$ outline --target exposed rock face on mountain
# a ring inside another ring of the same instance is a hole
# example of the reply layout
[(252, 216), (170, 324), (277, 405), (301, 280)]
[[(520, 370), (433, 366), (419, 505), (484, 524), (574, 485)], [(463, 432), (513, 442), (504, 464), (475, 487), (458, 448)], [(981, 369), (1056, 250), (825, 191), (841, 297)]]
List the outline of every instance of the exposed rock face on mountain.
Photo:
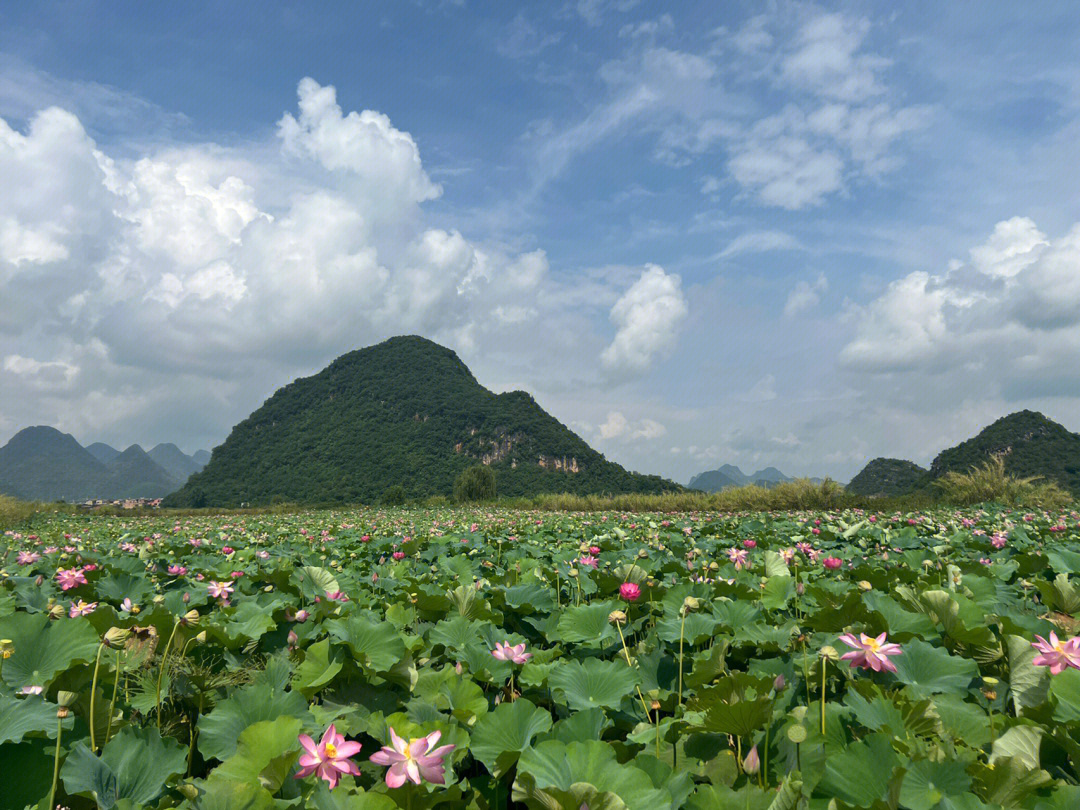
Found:
[(528, 495), (545, 492), (606, 493), (674, 491), (680, 487), (661, 478), (631, 473), (605, 458), (541, 408), (528, 393), (517, 391), (497, 395), (482, 387), (454, 352), (421, 337), (398, 337), (342, 356), (316, 375), (297, 380), (277, 392), (231, 432), (202, 472), (196, 474), (167, 503), (181, 505), (231, 505), (285, 500), (304, 503), (373, 501), (398, 484), (412, 497), (451, 493), (455, 476), (471, 464), (486, 464), (495, 470), (499, 495)]
[[(152, 498), (161, 497), (178, 488), (190, 475), (181, 469), (172, 471), (159, 464), (136, 444), (121, 452), (99, 441), (84, 449), (71, 435), (47, 426), (35, 426), (19, 431), (0, 451), (0, 492), (28, 500), (66, 500), (136, 498)], [(173, 448), (191, 465), (195, 466), (193, 459), (183, 454), (173, 445), (166, 445)]]
[(857, 495), (894, 497), (906, 494), (916, 489), (927, 474), (927, 470), (910, 461), (890, 458), (876, 458), (854, 477), (846, 487), (847, 491)]

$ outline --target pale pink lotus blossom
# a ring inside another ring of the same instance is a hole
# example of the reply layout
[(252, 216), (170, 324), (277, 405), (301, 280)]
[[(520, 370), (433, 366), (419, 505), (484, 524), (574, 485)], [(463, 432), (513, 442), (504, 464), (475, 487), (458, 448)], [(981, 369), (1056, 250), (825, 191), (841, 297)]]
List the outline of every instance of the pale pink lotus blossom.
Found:
[(168, 566), (167, 571), (171, 576), (184, 576), (187, 572), (187, 567), (180, 565), (174, 564)]
[(511, 645), (508, 640), (504, 642), (496, 642), (495, 649), (491, 654), (497, 659), (505, 661), (510, 661), (516, 664), (525, 664), (533, 655), (525, 652), (526, 646), (524, 642), (517, 645)]
[(84, 573), (79, 569), (74, 568), (70, 569), (59, 569), (56, 574), (56, 580), (60, 585), (62, 590), (66, 591), (87, 583)]
[(20, 565), (29, 565), (37, 562), (40, 558), (40, 553), (29, 551), (20, 551), (17, 555), (17, 563)]
[(208, 592), (211, 597), (227, 600), (229, 595), (234, 592), (234, 588), (232, 587), (231, 583), (223, 581), (211, 581), (208, 586)]
[(1037, 641), (1031, 644), (1040, 654), (1031, 662), (1036, 666), (1048, 666), (1052, 675), (1058, 675), (1067, 668), (1080, 669), (1080, 637), (1075, 637), (1066, 641), (1059, 640), (1055, 632), (1051, 631), (1049, 642), (1041, 636), (1036, 635)]
[(80, 598), (77, 602), (73, 602), (69, 610), (69, 617), (74, 618), (88, 615), (94, 611), (99, 603), (95, 602), (88, 603)]
[(401, 787), (408, 780), (417, 785), (424, 781), (434, 784), (445, 784), (444, 771), (445, 767), (444, 758), (455, 746), (451, 744), (431, 750), (441, 737), (441, 731), (436, 730), (425, 737), (406, 741), (397, 735), (393, 728), (389, 729), (392, 746), (385, 746), (370, 757), (370, 761), (380, 765), (389, 766), (385, 776), (386, 785), (391, 788)]
[(28, 685), (30, 686), (25, 686), (20, 689), (20, 693), (26, 695), (38, 695), (42, 694), (44, 687), (40, 685)]
[(748, 551), (740, 549), (730, 548), (726, 550), (729, 559), (734, 565), (737, 571), (750, 567), (749, 556)]
[(899, 644), (887, 643), (887, 634), (883, 632), (875, 638), (868, 636), (864, 633), (860, 633), (858, 638), (849, 633), (840, 636), (839, 640), (853, 649), (841, 656), (841, 660), (849, 660), (851, 668), (859, 668), (872, 670), (876, 672), (884, 671), (895, 672), (897, 667), (889, 660), (890, 656), (900, 655), (903, 651)]
[(598, 561), (596, 557), (590, 554), (591, 555), (583, 555), (579, 560), (579, 564), (585, 567), (590, 567), (595, 569), (598, 565)]
[(299, 757), (300, 770), (296, 773), (295, 778), (305, 778), (313, 773), (328, 783), (329, 789), (334, 789), (343, 774), (360, 775), (359, 767), (349, 759), (361, 750), (361, 743), (346, 740), (343, 735), (337, 734), (335, 725), (331, 724), (317, 746), (309, 735), (299, 734), (298, 739), (305, 752)]

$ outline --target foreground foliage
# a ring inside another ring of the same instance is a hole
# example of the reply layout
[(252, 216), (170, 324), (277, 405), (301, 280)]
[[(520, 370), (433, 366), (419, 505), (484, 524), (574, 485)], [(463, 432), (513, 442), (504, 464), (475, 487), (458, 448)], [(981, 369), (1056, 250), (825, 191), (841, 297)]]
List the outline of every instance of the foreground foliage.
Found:
[(1071, 641), (1080, 611), (1080, 515), (1072, 511), (939, 510), (914, 513), (816, 512), (569, 515), (536, 511), (371, 509), (297, 514), (115, 518), (52, 514), (4, 536), (0, 612), (0, 808), (47, 807), (316, 808), (473, 807), (783, 810), (853, 808), (1066, 810), (1080, 805), (1080, 645)]

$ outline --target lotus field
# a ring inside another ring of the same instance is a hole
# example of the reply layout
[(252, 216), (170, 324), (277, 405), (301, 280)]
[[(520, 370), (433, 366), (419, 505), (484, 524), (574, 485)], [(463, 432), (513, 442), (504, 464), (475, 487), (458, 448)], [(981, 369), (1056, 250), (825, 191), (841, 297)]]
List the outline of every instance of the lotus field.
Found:
[(252, 808), (557, 808), (604, 810), (857, 808), (1073, 810), (1080, 807), (1080, 640), (1080, 515), (979, 510), (895, 514), (819, 513), (632, 515), (449, 509), (358, 510), (299, 513), (135, 518), (53, 515), (6, 533), (0, 549), (0, 808)]

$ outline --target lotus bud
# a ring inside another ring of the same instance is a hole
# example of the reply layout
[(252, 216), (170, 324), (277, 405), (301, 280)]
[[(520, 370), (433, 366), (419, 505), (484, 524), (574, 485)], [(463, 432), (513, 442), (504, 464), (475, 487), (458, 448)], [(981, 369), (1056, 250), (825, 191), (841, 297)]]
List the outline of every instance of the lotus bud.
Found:
[(760, 769), (760, 759), (755, 745), (753, 746), (743, 761), (743, 767), (745, 772), (750, 775), (756, 774)]
[(164, 602), (165, 596), (160, 594), (154, 596), (152, 600), (155, 604), (160, 604)]
[(200, 615), (198, 611), (193, 609), (184, 614), (180, 619), (180, 623), (185, 626), (197, 625), (200, 619)]
[(786, 686), (786, 680), (783, 674), (778, 674), (774, 680), (773, 689), (778, 693), (784, 690)]
[(38, 587), (42, 586), (44, 582), (44, 578), (42, 575), (38, 575), (35, 579), (34, 581), (36, 586)]
[(796, 593), (799, 595), (803, 595), (805, 592), (805, 584), (801, 581), (796, 583)]
[(625, 623), (627, 618), (625, 612), (621, 610), (614, 610), (608, 614), (608, 621), (613, 624), (620, 624)]
[(198, 789), (193, 784), (180, 784), (176, 789), (190, 801), (195, 801), (199, 795)]
[(858, 586), (861, 590), (865, 591), (869, 591), (873, 589), (873, 585), (868, 581), (862, 580), (858, 582)]
[(577, 577), (578, 573), (577, 569), (573, 568), (569, 569), (568, 574), (571, 577)]
[(645, 549), (641, 549), (637, 552), (637, 556), (640, 560), (648, 557), (648, 551)]
[(111, 649), (120, 649), (131, 636), (131, 631), (127, 629), (114, 626), (104, 633), (103, 641), (104, 645)]

